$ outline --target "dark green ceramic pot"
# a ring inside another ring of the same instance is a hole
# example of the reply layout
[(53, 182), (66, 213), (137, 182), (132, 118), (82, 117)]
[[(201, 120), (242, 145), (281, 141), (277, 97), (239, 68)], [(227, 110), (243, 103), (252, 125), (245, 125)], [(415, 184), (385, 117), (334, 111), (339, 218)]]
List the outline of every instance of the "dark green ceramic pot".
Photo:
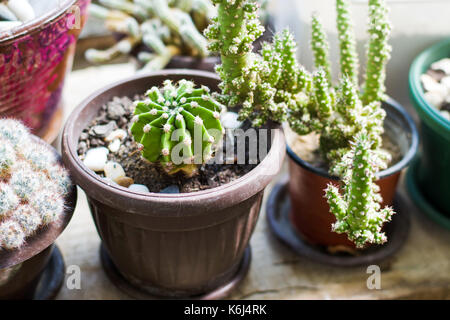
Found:
[(420, 80), (420, 76), (427, 71), (432, 63), (444, 58), (450, 58), (450, 39), (447, 39), (429, 48), (420, 54), (414, 61), (410, 69), (409, 78), (410, 96), (413, 104), (420, 118), (420, 124), (422, 147), (422, 151), (419, 157), (411, 168), (407, 180), (408, 188), (413, 199), (420, 208), (420, 209), (434, 218), (439, 222), (450, 228), (450, 122), (440, 115), (440, 113), (424, 99), (424, 91)]

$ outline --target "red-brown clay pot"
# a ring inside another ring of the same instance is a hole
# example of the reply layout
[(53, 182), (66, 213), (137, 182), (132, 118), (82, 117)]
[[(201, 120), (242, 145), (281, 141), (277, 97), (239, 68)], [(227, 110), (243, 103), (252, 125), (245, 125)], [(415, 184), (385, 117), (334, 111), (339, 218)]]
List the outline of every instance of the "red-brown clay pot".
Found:
[(123, 277), (136, 287), (150, 294), (162, 296), (190, 296), (199, 295), (211, 291), (227, 282), (236, 272), (257, 221), (265, 188), (279, 170), (282, 164), (285, 152), (284, 135), (280, 129), (274, 131), (272, 146), (268, 154), (260, 164), (246, 175), (228, 184), (216, 188), (193, 193), (171, 194), (131, 192), (125, 188), (108, 185), (97, 175), (86, 167), (77, 155), (77, 146), (80, 134), (89, 124), (96, 115), (101, 106), (116, 96), (133, 96), (144, 92), (152, 86), (161, 86), (166, 78), (175, 81), (182, 79), (192, 80), (198, 85), (205, 85), (217, 92), (220, 80), (215, 74), (203, 71), (185, 70), (164, 70), (146, 75), (138, 75), (107, 87), (95, 93), (80, 104), (70, 116), (64, 129), (62, 145), (64, 163), (68, 166), (76, 182), (87, 194), (92, 215), (104, 246), (111, 259)]
[[(38, 17), (22, 25), (7, 31), (0, 32), (0, 117), (14, 117), (21, 120), (37, 134), (50, 140), (56, 138), (63, 119), (57, 112), (61, 106), (62, 91), (66, 72), (71, 69), (77, 39), (86, 19), (87, 7), (90, 0), (52, 0), (48, 1), (31, 1)], [(53, 124), (54, 132), (50, 133), (46, 130), (49, 122), (59, 121), (58, 125)]]
[[(61, 219), (50, 224), (40, 229), (37, 233), (27, 240), (23, 246), (14, 250), (4, 250), (0, 249), (0, 271), (6, 271), (11, 275), (0, 282), (0, 300), (32, 299), (43, 273), (43, 271), (47, 265), (54, 249), (54, 243), (57, 238), (64, 230), (72, 217), (75, 208), (77, 197), (77, 190), (75, 186), (72, 186), (71, 191), (66, 197), (65, 202), (65, 211)], [(60, 157), (56, 150), (42, 140), (36, 137), (35, 140), (52, 150), (60, 160)], [(16, 272), (7, 270), (16, 269)]]
[[(324, 191), (328, 183), (339, 184), (339, 178), (330, 176), (326, 170), (317, 168), (298, 157), (288, 146), (287, 151), (289, 158), (289, 191), (291, 202), (291, 221), (295, 227), (307, 241), (313, 244), (327, 246), (344, 246), (355, 247), (345, 234), (337, 234), (331, 230), (331, 225), (336, 221), (334, 215), (329, 212), (329, 207), (324, 195)], [(385, 121), (385, 132), (394, 143), (400, 147), (402, 159), (388, 169), (379, 172), (377, 183), (380, 187), (380, 192), (383, 198), (382, 206), (392, 205), (402, 169), (406, 167), (412, 159), (417, 151), (418, 139), (417, 131), (413, 121), (403, 108), (395, 100), (390, 99), (382, 105), (387, 114)]]

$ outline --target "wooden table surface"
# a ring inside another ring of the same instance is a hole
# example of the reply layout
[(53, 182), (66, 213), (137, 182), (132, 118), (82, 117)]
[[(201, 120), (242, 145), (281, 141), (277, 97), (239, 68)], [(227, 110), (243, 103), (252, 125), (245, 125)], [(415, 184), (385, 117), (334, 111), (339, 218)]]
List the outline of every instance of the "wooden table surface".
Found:
[[(366, 267), (348, 268), (336, 268), (315, 263), (296, 255), (272, 236), (266, 222), (264, 205), (255, 231), (251, 240), (253, 254), (250, 271), (240, 287), (231, 295), (231, 299), (406, 299), (410, 298), (429, 299), (450, 299), (450, 232), (428, 220), (409, 202), (409, 198), (405, 196), (408, 201), (407, 207), (412, 217), (412, 225), (408, 239), (402, 250), (389, 261), (381, 264), (381, 290), (369, 290), (366, 284), (367, 278)], [(118, 290), (108, 279), (102, 269), (99, 258), (99, 238), (89, 211), (84, 193), (80, 189), (77, 207), (72, 221), (57, 242), (63, 253), (67, 266), (76, 265), (81, 269), (81, 289), (69, 290), (65, 283), (57, 299), (130, 299), (127, 295)], [(129, 64), (117, 64), (74, 71), (68, 76), (65, 93), (65, 118), (76, 105), (96, 89), (134, 73), (133, 65)], [(266, 190), (266, 199), (272, 186)], [(399, 192), (404, 193), (403, 186)]]

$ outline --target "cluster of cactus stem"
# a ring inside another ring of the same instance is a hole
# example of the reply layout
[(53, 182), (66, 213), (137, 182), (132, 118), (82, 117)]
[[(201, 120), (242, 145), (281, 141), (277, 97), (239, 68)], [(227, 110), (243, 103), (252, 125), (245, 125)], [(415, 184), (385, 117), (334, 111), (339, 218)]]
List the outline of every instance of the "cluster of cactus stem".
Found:
[(384, 223), (391, 220), (394, 211), (389, 207), (385, 207), (381, 210), (380, 203), (382, 199), (379, 193), (379, 186), (374, 183), (376, 170), (385, 168), (385, 163), (371, 148), (371, 142), (367, 135), (363, 133), (359, 133), (355, 138), (351, 151), (344, 156), (343, 160), (339, 165), (346, 174), (342, 177), (344, 194), (340, 193), (339, 187), (329, 184), (325, 191), (331, 212), (336, 216), (336, 222), (332, 225), (332, 229), (338, 233), (347, 233), (349, 239), (353, 241), (357, 247), (364, 247), (366, 243), (372, 243), (381, 244), (387, 241), (386, 236), (382, 229)]
[(192, 81), (182, 80), (175, 84), (166, 79), (163, 88), (153, 87), (146, 93), (147, 99), (143, 101), (135, 101), (135, 109), (130, 130), (133, 135), (135, 141), (139, 143), (139, 148), (142, 152), (142, 156), (149, 161), (159, 163), (170, 175), (182, 170), (186, 175), (191, 176), (196, 172), (198, 165), (205, 163), (211, 158), (214, 148), (220, 142), (223, 135), (223, 130), (220, 120), (220, 115), (224, 107), (211, 96), (209, 88), (204, 86), (196, 87)]
[(0, 119), (0, 249), (15, 249), (23, 245), (27, 237), (31, 236), (44, 226), (58, 220), (64, 212), (64, 197), (69, 191), (71, 184), (68, 174), (60, 165), (51, 150), (33, 140), (27, 128), (17, 121), (10, 119)]
[[(375, 173), (390, 161), (390, 154), (381, 149), (385, 112), (380, 106), (385, 97), (385, 70), (391, 49), (388, 43), (390, 31), (385, 0), (369, 0), (369, 28), (368, 59), (363, 90), (359, 89), (358, 78), (359, 63), (348, 0), (336, 0), (338, 34), (340, 45), (341, 79), (336, 87), (332, 85), (332, 76), (327, 37), (317, 14), (312, 16), (312, 38), (311, 45), (315, 60), (316, 71), (312, 73), (305, 70), (296, 60), (295, 54), (297, 46), (291, 34), (286, 30), (275, 36), (273, 42), (265, 44), (260, 54), (252, 52), (252, 42), (265, 31), (256, 18), (257, 3), (251, 0), (213, 0), (218, 9), (218, 16), (204, 32), (210, 41), (209, 50), (221, 53), (222, 63), (217, 69), (222, 80), (219, 101), (229, 106), (241, 105), (240, 119), (252, 119), (254, 125), (258, 126), (269, 120), (281, 122), (287, 120), (290, 126), (297, 134), (304, 135), (314, 132), (320, 135), (320, 154), (329, 165), (331, 173), (344, 178), (355, 173), (354, 168), (361, 166), (361, 160), (348, 155), (355, 153), (355, 145), (365, 148), (369, 163), (378, 162), (379, 166), (370, 166), (367, 184), (373, 191), (364, 197), (364, 206), (359, 206), (357, 214), (351, 202), (358, 186), (344, 188), (345, 196), (336, 200), (339, 204), (340, 211), (335, 211), (336, 205), (330, 208), (341, 222), (343, 213), (352, 222), (352, 216), (356, 214), (358, 223), (350, 223), (347, 230), (342, 223), (334, 228), (337, 232), (349, 232), (349, 237), (360, 245), (366, 242), (382, 242), (384, 238), (377, 227), (373, 227), (372, 217), (379, 207), (380, 197), (376, 195), (374, 184)], [(365, 136), (368, 143), (357, 142), (355, 138)], [(371, 227), (372, 236), (360, 231)], [(357, 181), (347, 179), (346, 183), (352, 185)], [(378, 217), (388, 217), (383, 210)], [(327, 192), (329, 198), (337, 192)]]
[(175, 55), (202, 57), (208, 56), (207, 41), (202, 33), (216, 14), (216, 9), (210, 0), (98, 0), (96, 4), (92, 4), (90, 8), (91, 15), (104, 19), (107, 29), (125, 36), (111, 47), (105, 50), (90, 49), (85, 52), (87, 60), (97, 63), (105, 62), (124, 54), (129, 54), (133, 51), (140, 51), (137, 55), (138, 60), (144, 65), (142, 70), (151, 71), (163, 69)]

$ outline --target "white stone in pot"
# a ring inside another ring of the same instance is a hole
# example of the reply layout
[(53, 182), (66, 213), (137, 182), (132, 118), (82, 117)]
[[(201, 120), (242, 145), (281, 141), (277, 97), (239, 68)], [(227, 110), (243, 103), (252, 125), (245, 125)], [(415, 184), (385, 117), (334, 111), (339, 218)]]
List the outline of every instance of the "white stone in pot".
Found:
[(444, 110), (440, 111), (442, 116), (448, 121), (450, 121), (450, 113), (448, 111)]
[(9, 9), (14, 13), (17, 18), (23, 22), (25, 22), (31, 20), (35, 18), (35, 12), (33, 8), (29, 3), (28, 0), (9, 0), (6, 4)]
[(104, 167), (104, 172), (106, 177), (117, 183), (118, 180), (126, 176), (125, 172), (121, 165), (115, 162), (109, 162), (108, 161)]
[(133, 184), (128, 187), (128, 188), (130, 191), (144, 193), (148, 193), (150, 192), (147, 186), (140, 184)]
[(111, 152), (115, 153), (120, 149), (121, 143), (119, 139), (117, 139), (113, 140), (109, 145), (108, 148)]
[(99, 147), (97, 148), (89, 149), (86, 154), (85, 158), (83, 162), (88, 168), (94, 171), (103, 171), (106, 163), (107, 161), (107, 155), (109, 154), (109, 150), (107, 148), (103, 147)]
[(238, 120), (238, 114), (234, 112), (225, 112), (221, 117), (221, 122), (224, 128), (231, 129), (235, 129), (239, 128), (242, 124), (242, 122)]
[(434, 92), (440, 94), (444, 97), (447, 95), (447, 88), (442, 84), (438, 82), (430, 76), (427, 74), (422, 74), (421, 77), (421, 81), (426, 92)]
[(113, 131), (105, 138), (105, 141), (109, 142), (113, 141), (117, 139), (122, 140), (127, 137), (127, 133), (125, 130), (121, 129), (117, 129)]
[(425, 92), (424, 95), (425, 100), (429, 103), (436, 108), (440, 108), (445, 99), (444, 100), (444, 96), (439, 93), (435, 92)]
[(431, 69), (435, 70), (439, 70), (443, 71), (446, 75), (450, 75), (450, 58), (445, 58), (435, 62), (431, 65)]

